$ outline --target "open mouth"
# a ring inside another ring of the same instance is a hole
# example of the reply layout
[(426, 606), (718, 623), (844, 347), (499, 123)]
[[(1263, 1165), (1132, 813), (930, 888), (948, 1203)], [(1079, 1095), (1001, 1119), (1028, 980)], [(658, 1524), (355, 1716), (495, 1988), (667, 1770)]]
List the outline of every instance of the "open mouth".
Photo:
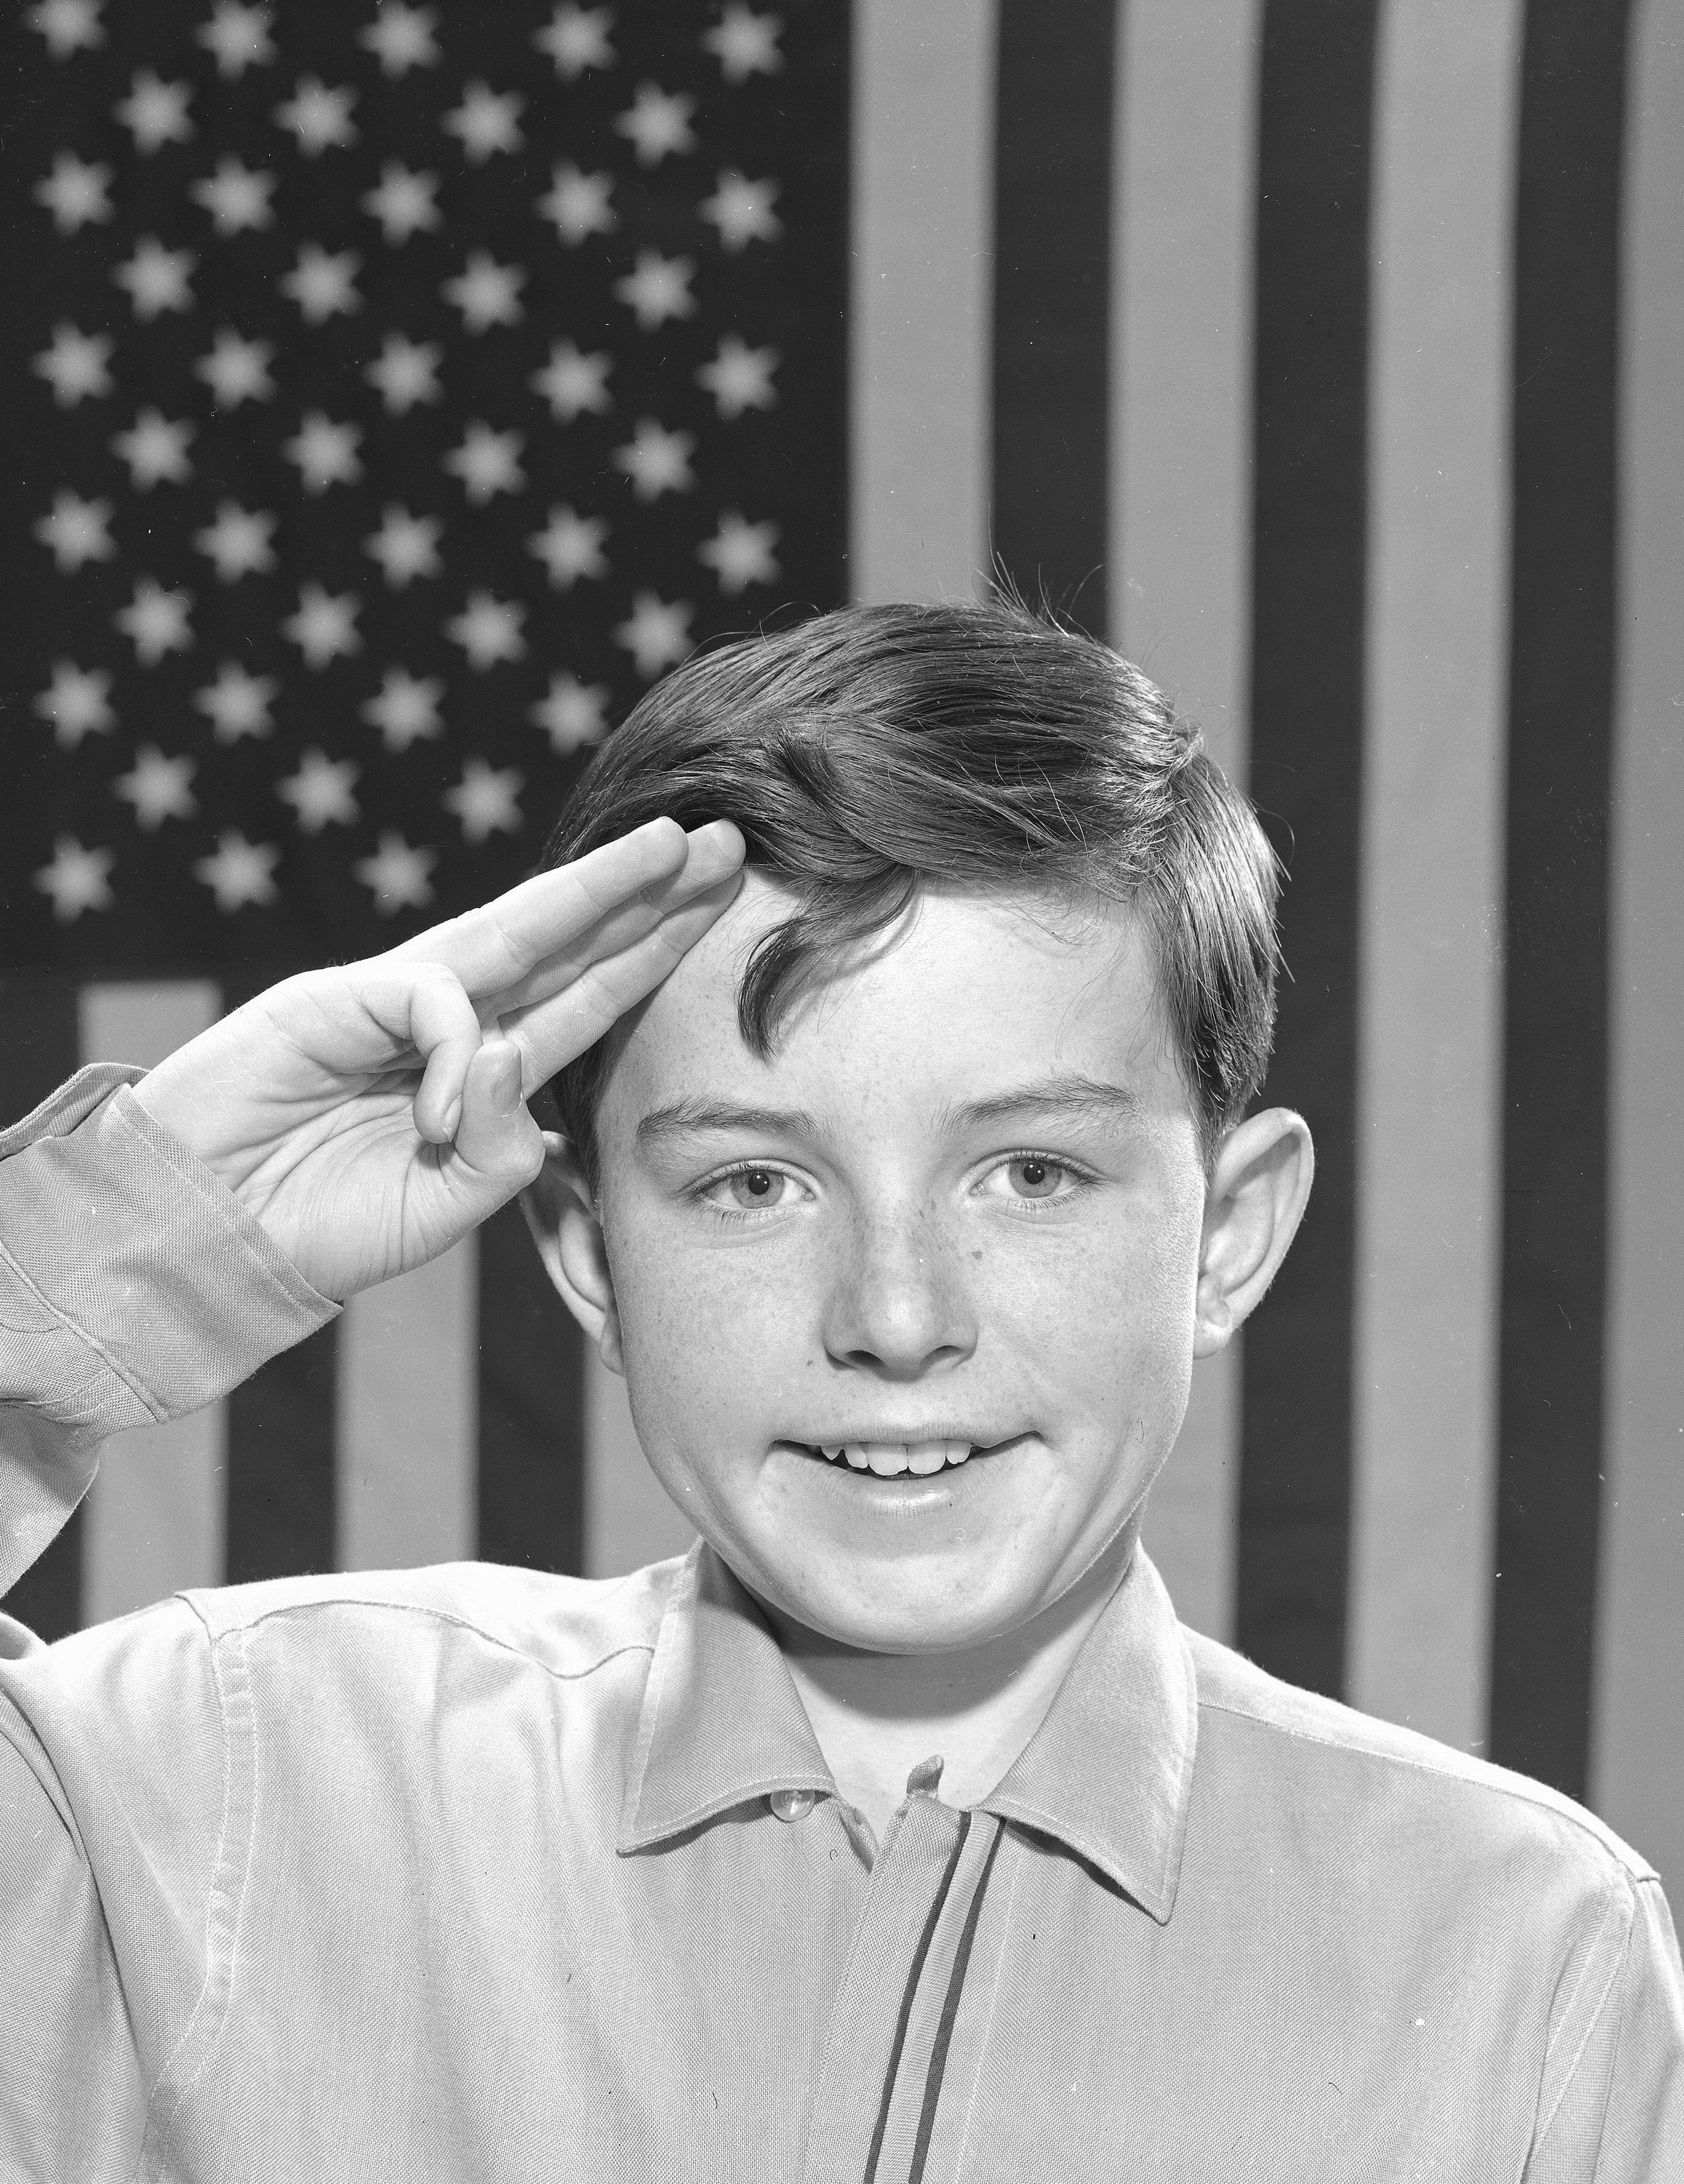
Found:
[(816, 1445), (794, 1441), (784, 1444), (815, 1460), (880, 1477), (911, 1476), (925, 1477), (958, 1468), (974, 1457), (987, 1457), (1010, 1444), (981, 1445), (960, 1439), (907, 1442), (846, 1442)]

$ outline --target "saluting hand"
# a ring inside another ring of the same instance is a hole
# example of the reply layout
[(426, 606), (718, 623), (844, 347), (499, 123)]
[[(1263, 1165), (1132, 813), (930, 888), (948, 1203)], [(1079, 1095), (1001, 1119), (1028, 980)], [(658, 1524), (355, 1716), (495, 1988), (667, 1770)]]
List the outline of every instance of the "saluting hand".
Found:
[(315, 1290), (338, 1301), (440, 1255), (534, 1178), (545, 1156), (542, 1134), (525, 1100), (660, 983), (736, 893), (745, 845), (736, 827), (721, 820), (690, 834), (664, 817), (383, 954), (348, 966), (308, 972), (273, 986), (174, 1053), (134, 1088), (145, 1109), (220, 1176)]

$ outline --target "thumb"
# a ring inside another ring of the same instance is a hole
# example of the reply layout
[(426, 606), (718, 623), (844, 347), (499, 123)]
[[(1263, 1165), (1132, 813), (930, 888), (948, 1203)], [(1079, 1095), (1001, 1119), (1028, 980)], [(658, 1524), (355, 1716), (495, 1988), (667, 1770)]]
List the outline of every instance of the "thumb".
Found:
[(545, 1159), (542, 1134), (521, 1096), (522, 1069), (520, 1053), (511, 1039), (494, 1038), (481, 1044), (470, 1062), (461, 1095), (461, 1112), (453, 1141), (458, 1159), (474, 1180), (495, 1190), (498, 1205), (535, 1178)]

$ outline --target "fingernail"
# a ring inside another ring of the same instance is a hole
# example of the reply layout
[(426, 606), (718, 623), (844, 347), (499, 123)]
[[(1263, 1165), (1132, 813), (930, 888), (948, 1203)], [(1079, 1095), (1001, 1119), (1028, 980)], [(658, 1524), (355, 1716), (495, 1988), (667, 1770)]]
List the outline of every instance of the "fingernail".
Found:
[(520, 1101), (522, 1072), (518, 1052), (512, 1046), (499, 1069), (492, 1093), (492, 1103), (499, 1112), (512, 1113)]
[(450, 1105), (443, 1118), (443, 1127), (447, 1138), (453, 1139), (460, 1118), (462, 1109), (462, 1100), (458, 1096)]

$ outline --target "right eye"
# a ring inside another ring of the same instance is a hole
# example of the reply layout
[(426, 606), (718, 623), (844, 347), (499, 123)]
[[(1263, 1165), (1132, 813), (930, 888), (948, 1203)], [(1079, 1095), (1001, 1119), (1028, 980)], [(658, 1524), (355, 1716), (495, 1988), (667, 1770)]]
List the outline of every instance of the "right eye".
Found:
[(713, 1178), (697, 1194), (702, 1201), (726, 1217), (780, 1210), (792, 1201), (796, 1179), (781, 1170), (765, 1164), (748, 1162)]

